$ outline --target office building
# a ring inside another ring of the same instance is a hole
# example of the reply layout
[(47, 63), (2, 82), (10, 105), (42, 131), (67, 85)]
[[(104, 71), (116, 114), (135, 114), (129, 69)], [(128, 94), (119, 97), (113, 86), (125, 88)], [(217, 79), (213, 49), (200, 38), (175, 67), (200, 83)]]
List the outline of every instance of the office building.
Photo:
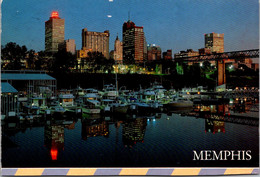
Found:
[(60, 18), (58, 13), (59, 12), (55, 11), (54, 12), (53, 11), (49, 20), (45, 22), (45, 51), (48, 53), (54, 53), (58, 51), (59, 45), (59, 44), (64, 42), (64, 26), (65, 20)]
[(163, 59), (166, 60), (172, 60), (172, 50), (168, 49), (170, 50), (168, 50), (165, 52), (163, 52)]
[(148, 61), (149, 60), (160, 60), (161, 58), (161, 49), (160, 47), (155, 45), (156, 44), (151, 44), (153, 45), (149, 45), (147, 48)]
[(141, 62), (144, 60), (144, 36), (143, 27), (139, 27), (135, 25), (135, 23), (129, 20), (123, 24), (123, 57), (124, 63), (129, 64), (131, 64)]
[(89, 50), (91, 49), (94, 52), (101, 52), (108, 60), (109, 56), (109, 37), (110, 35), (108, 30), (107, 30), (103, 32), (92, 32), (87, 30), (87, 28), (83, 28), (85, 29), (82, 29), (82, 49), (85, 48)]
[(187, 51), (181, 51), (178, 53), (174, 54), (174, 58), (183, 58), (187, 57), (198, 56), (199, 54), (199, 52), (197, 51), (192, 50), (194, 49), (187, 49)]
[(73, 55), (76, 54), (76, 47), (75, 40), (73, 39), (67, 39), (69, 40), (65, 40), (63, 43), (59, 44), (59, 50), (66, 49), (66, 51), (72, 53)]
[(122, 62), (123, 58), (123, 42), (120, 41), (118, 37), (118, 35), (115, 41), (113, 55), (114, 60), (117, 62)]
[(220, 34), (216, 33), (212, 32), (214, 33), (206, 34), (205, 35), (205, 48), (207, 48), (211, 49), (211, 52), (219, 53), (223, 53), (224, 51), (224, 34)]

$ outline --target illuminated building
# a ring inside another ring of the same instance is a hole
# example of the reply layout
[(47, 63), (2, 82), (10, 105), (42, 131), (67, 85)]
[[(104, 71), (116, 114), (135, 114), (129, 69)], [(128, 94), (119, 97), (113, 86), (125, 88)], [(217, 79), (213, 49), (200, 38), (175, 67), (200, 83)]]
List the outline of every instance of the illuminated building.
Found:
[(174, 54), (174, 58), (182, 58), (187, 57), (198, 56), (199, 54), (199, 52), (195, 51), (192, 50), (194, 49), (187, 49), (187, 51), (181, 51), (178, 53)]
[(147, 60), (147, 56), (148, 58), (147, 54), (148, 56), (148, 49), (146, 40), (145, 35), (144, 33), (144, 56), (143, 60)]
[(54, 53), (58, 51), (59, 44), (63, 43), (64, 41), (64, 24), (65, 20), (60, 18), (58, 12), (54, 11), (54, 13), (53, 11), (49, 20), (45, 22), (45, 51), (50, 53)]
[(172, 50), (168, 50), (165, 52), (163, 52), (163, 59), (166, 60), (172, 60)]
[(114, 48), (113, 57), (116, 62), (122, 62), (123, 58), (123, 42), (120, 41), (118, 37), (118, 35), (115, 41)]
[(161, 58), (161, 48), (159, 46), (155, 46), (153, 43), (153, 45), (149, 45), (147, 48), (147, 52), (148, 58), (146, 59), (151, 60), (160, 60)]
[(207, 48), (211, 49), (211, 52), (222, 53), (224, 52), (224, 34), (220, 34), (216, 33), (213, 32), (213, 33), (203, 35), (205, 36), (205, 48)]
[(88, 53), (93, 51), (91, 50), (93, 49), (87, 49), (84, 47), (83, 49), (79, 50), (77, 50), (77, 58), (87, 58), (88, 57)]
[(202, 48), (200, 49), (199, 50), (199, 54), (202, 55), (212, 54), (211, 49), (207, 48)]
[(144, 45), (145, 41), (144, 36), (143, 27), (139, 27), (135, 25), (135, 23), (129, 20), (123, 24), (123, 59), (126, 64), (132, 64), (136, 62), (142, 62), (144, 59), (144, 51), (145, 53)]
[(73, 55), (76, 54), (76, 47), (75, 40), (73, 39), (67, 39), (69, 40), (65, 40), (63, 43), (59, 44), (59, 50), (66, 49), (66, 51), (72, 53)]
[(87, 30), (87, 28), (83, 28), (85, 29), (82, 29), (82, 49), (92, 50), (94, 52), (101, 52), (108, 60), (109, 56), (109, 37), (110, 35), (108, 30), (107, 30), (103, 32), (92, 32)]
[[(187, 57), (198, 56), (199, 54), (199, 52), (197, 51), (192, 50), (194, 49), (187, 49), (187, 51), (181, 51), (178, 53), (174, 54), (174, 58), (183, 58)], [(192, 62), (188, 62), (188, 65), (193, 65), (193, 63)]]

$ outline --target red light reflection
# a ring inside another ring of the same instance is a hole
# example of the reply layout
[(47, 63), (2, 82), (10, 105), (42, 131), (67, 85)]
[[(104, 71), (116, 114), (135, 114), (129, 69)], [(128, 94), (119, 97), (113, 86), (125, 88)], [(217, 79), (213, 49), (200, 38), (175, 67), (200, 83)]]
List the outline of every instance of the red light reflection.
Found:
[(52, 160), (57, 160), (58, 150), (56, 149), (51, 149), (51, 156)]

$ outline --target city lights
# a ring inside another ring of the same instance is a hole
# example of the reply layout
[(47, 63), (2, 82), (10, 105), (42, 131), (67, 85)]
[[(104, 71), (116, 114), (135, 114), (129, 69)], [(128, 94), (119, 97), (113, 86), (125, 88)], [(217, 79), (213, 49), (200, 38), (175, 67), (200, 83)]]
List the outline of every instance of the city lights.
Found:
[(51, 15), (51, 18), (59, 18), (59, 14), (58, 11), (53, 11)]

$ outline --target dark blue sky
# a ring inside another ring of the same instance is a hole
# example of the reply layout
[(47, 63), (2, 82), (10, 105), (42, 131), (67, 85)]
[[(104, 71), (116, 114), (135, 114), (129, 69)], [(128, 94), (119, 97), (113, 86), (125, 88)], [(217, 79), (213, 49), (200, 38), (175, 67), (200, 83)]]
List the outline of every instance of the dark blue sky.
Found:
[[(45, 27), (45, 23), (49, 18), (52, 11), (55, 10), (59, 11), (60, 17), (65, 19), (65, 39), (75, 39), (77, 49), (81, 49), (81, 30), (86, 27), (90, 31), (99, 31), (110, 30), (110, 50), (114, 49), (114, 41), (118, 32), (120, 40), (122, 40), (122, 26), (124, 22), (128, 20), (128, 11), (130, 11), (130, 19), (138, 26), (143, 26), (146, 38), (148, 43), (154, 43), (161, 46), (162, 50), (172, 49), (173, 53), (191, 48), (195, 50), (204, 47), (204, 34), (213, 32), (218, 33), (224, 33), (225, 51), (229, 51), (251, 49), (259, 48), (259, 8), (258, 0), (179, 0), (114, 0), (110, 3), (109, 0), (4, 0), (2, 4), (2, 46), (9, 42), (15, 42), (21, 45), (26, 45), (29, 49), (33, 49), (37, 51), (44, 50)], [(107, 15), (113, 15), (109, 19)]]

